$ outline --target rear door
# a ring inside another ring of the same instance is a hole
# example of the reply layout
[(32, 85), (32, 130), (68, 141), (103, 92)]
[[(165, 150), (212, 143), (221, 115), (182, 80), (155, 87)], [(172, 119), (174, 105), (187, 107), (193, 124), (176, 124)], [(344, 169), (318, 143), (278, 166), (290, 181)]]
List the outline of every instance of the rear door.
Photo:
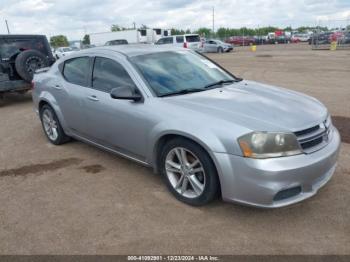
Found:
[(86, 136), (86, 119), (85, 108), (86, 104), (84, 99), (86, 96), (86, 91), (88, 84), (89, 75), (91, 75), (92, 58), (88, 56), (83, 56), (70, 59), (59, 65), (63, 77), (59, 78), (55, 78), (54, 82), (52, 82), (52, 87), (51, 91), (60, 107), (64, 116), (66, 122), (71, 131), (80, 136)]

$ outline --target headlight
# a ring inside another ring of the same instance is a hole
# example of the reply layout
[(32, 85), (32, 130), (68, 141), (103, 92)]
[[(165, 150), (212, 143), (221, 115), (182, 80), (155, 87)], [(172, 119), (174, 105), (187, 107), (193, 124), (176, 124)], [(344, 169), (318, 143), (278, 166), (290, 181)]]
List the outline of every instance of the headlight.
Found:
[(245, 157), (256, 158), (269, 158), (287, 156), (296, 155), (302, 153), (298, 142), (295, 135), (291, 133), (278, 133), (258, 132), (254, 132), (245, 135), (239, 138), (238, 142)]

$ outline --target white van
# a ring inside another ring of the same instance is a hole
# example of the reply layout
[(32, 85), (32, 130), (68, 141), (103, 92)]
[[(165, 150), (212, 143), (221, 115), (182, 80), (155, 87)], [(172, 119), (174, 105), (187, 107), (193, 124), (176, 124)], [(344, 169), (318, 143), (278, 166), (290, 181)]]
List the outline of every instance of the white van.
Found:
[(202, 47), (202, 43), (199, 35), (197, 34), (187, 34), (183, 35), (177, 35), (165, 37), (160, 38), (155, 44), (158, 45), (170, 45), (181, 46), (185, 48), (189, 48), (195, 50), (200, 50)]

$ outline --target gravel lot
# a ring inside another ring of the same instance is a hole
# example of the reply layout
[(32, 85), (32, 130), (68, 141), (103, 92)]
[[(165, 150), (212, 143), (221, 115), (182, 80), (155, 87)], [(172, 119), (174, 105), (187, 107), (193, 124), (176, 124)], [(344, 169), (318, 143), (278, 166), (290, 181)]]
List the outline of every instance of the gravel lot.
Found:
[(73, 142), (59, 147), (49, 144), (42, 131), (40, 123), (33, 111), (30, 95), (8, 95), (0, 108), (0, 254), (191, 254), (350, 254), (350, 102), (350, 51), (311, 51), (308, 45), (258, 46), (257, 52), (253, 53), (246, 47), (236, 49), (234, 53), (210, 55), (213, 59), (239, 76), (244, 78), (282, 86), (309, 94), (321, 100), (329, 109), (334, 117), (335, 124), (340, 127), (343, 139), (338, 168), (332, 180), (314, 197), (297, 205), (275, 210), (261, 210), (217, 201), (207, 206), (199, 208), (190, 207), (175, 200), (168, 192), (160, 177), (150, 170), (135, 163), (79, 142)]

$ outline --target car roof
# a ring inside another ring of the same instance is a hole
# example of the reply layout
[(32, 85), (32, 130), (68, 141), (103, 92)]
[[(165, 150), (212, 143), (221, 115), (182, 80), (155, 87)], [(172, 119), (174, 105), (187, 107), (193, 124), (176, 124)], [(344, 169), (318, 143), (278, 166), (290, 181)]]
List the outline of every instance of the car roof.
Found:
[(46, 36), (44, 35), (24, 35), (26, 34), (22, 35), (8, 34), (0, 34), (0, 38), (13, 39), (20, 39), (37, 38), (42, 38)]
[(148, 54), (155, 53), (171, 51), (187, 51), (189, 50), (181, 47), (169, 46), (163, 46), (147, 44), (130, 44), (128, 45), (104, 46), (87, 49), (80, 52), (80, 54), (89, 53), (93, 53), (97, 51), (108, 52), (116, 52), (124, 55), (128, 57), (132, 57), (135, 56)]

